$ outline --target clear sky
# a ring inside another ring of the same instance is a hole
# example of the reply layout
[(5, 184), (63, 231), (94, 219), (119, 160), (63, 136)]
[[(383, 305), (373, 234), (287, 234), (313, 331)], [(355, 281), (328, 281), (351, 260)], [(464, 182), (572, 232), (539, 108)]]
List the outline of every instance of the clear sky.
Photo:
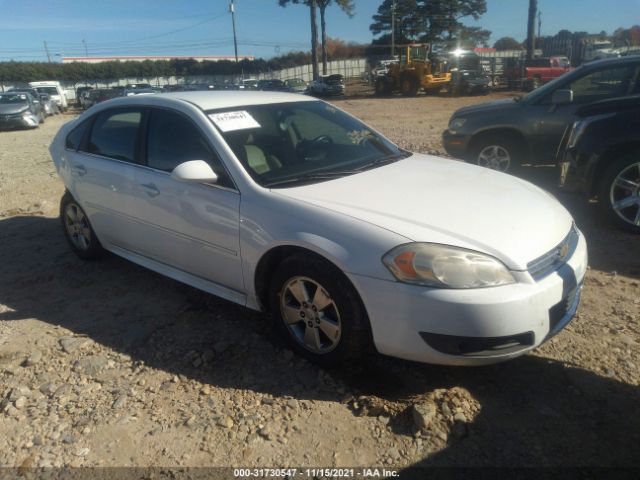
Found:
[[(231, 16), (228, 12), (228, 0), (0, 0), (0, 60), (46, 60), (44, 44), (46, 40), (53, 61), (61, 56), (80, 56), (85, 54), (85, 42), (88, 55), (233, 55)], [(295, 4), (285, 8), (278, 7), (277, 0), (235, 0), (237, 33), (240, 54), (266, 58), (292, 50), (309, 49), (309, 17), (307, 8)], [(542, 34), (553, 34), (562, 28), (574, 31), (581, 30), (597, 33), (604, 30), (610, 33), (617, 28), (640, 24), (640, 0), (538, 0), (542, 15)], [(479, 22), (467, 21), (471, 25), (479, 25), (493, 32), (491, 42), (503, 36), (512, 36), (519, 40), (525, 38), (528, 0), (487, 0), (488, 10)], [(327, 26), (329, 36), (357, 42), (369, 42), (372, 37), (369, 31), (372, 16), (382, 0), (356, 0), (356, 15), (351, 19), (334, 6), (328, 9)]]

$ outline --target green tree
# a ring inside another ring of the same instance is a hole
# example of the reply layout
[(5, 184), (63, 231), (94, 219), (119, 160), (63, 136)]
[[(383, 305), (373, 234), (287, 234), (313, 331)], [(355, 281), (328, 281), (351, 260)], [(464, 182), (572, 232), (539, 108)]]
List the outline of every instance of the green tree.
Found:
[[(322, 62), (323, 72), (326, 76), (327, 70), (328, 55), (327, 44), (326, 21), (326, 10), (331, 4), (335, 4), (345, 13), (350, 17), (353, 17), (355, 7), (354, 0), (315, 0), (320, 14), (321, 38)], [(303, 3), (310, 6), (310, 0), (278, 0), (280, 6), (285, 6), (290, 3), (298, 4)]]
[(314, 81), (318, 77), (317, 66), (317, 57), (318, 43), (317, 34), (316, 11), (319, 0), (278, 0), (278, 2), (281, 7), (285, 7), (290, 3), (307, 5), (310, 11), (311, 31), (311, 55)]
[[(373, 22), (370, 26), (370, 31), (375, 35), (383, 35), (372, 43), (380, 43), (392, 29), (391, 24), (395, 23), (394, 33), (397, 43), (405, 43), (418, 40), (427, 42), (431, 44), (444, 43), (449, 49), (464, 45), (472, 47), (478, 45), (486, 45), (490, 36), (490, 31), (477, 27), (468, 27), (462, 23), (462, 19), (469, 17), (478, 20), (486, 11), (486, 0), (383, 0), (376, 13), (373, 17)], [(395, 4), (395, 22), (392, 22), (392, 10)]]
[(496, 50), (500, 51), (507, 50), (522, 50), (523, 48), (522, 44), (512, 37), (502, 37), (495, 42), (493, 46)]

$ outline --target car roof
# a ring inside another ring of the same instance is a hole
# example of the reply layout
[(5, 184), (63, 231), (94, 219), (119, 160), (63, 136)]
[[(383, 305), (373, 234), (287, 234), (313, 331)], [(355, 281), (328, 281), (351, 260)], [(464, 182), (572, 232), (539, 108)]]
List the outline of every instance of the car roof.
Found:
[(591, 61), (583, 64), (583, 66), (591, 68), (596, 67), (606, 66), (613, 65), (626, 65), (631, 64), (640, 63), (640, 56), (624, 56), (626, 57), (612, 58)]
[(314, 98), (294, 93), (253, 91), (215, 90), (211, 91), (185, 91), (155, 94), (151, 96), (136, 96), (114, 99), (110, 105), (123, 104), (136, 104), (155, 103), (160, 99), (184, 101), (193, 104), (205, 111), (209, 110), (272, 104), (292, 102), (311, 101), (318, 101)]

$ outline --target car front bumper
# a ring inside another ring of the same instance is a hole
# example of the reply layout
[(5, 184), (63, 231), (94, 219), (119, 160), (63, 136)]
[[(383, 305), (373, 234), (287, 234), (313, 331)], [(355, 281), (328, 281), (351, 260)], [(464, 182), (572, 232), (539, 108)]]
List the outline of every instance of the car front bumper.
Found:
[(34, 115), (21, 115), (17, 116), (9, 115), (0, 115), (0, 129), (31, 128), (37, 126), (39, 122), (38, 118)]
[(370, 320), (374, 343), (380, 353), (409, 360), (427, 363), (451, 365), (483, 365), (512, 359), (537, 347), (563, 329), (576, 313), (580, 300), (581, 287), (587, 267), (587, 247), (583, 235), (579, 234), (578, 243), (571, 258), (554, 272), (536, 282), (527, 272), (514, 272), (517, 283), (500, 287), (458, 290), (428, 288), (351, 274), (350, 279), (360, 292)]
[(462, 159), (466, 156), (469, 139), (469, 136), (464, 134), (454, 133), (447, 129), (443, 132), (442, 137), (443, 146), (448, 154), (454, 157)]

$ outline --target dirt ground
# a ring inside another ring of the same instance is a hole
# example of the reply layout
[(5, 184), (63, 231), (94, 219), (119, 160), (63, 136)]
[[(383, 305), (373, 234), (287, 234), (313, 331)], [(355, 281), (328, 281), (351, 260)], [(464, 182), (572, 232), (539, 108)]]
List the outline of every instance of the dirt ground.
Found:
[[(578, 317), (559, 335), (530, 355), (508, 363), (479, 368), (449, 368), (409, 363), (377, 355), (335, 371), (321, 370), (292, 354), (258, 314), (160, 276), (114, 256), (86, 264), (74, 256), (65, 243), (56, 214), (63, 188), (47, 151), (54, 133), (70, 115), (50, 118), (36, 131), (0, 132), (0, 466), (155, 466), (386, 467), (401, 469), (412, 466), (597, 466), (640, 467), (640, 238), (614, 230), (597, 216), (594, 204), (576, 196), (555, 193), (570, 210), (589, 241), (590, 265)], [(357, 95), (334, 102), (379, 129), (403, 147), (423, 152), (441, 152), (440, 135), (455, 107), (500, 96), (449, 99), (434, 97), (376, 99)], [(552, 190), (553, 171), (533, 168), (525, 175)]]

